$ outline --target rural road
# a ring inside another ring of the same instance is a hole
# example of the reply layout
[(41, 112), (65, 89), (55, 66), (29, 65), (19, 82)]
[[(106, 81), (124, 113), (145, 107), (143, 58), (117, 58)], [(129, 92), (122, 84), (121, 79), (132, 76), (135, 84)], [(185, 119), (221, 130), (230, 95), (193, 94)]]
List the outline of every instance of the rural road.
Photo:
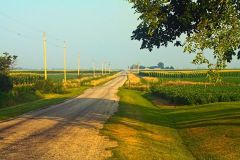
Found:
[(126, 75), (120, 75), (120, 76), (101, 86), (89, 89), (80, 96), (71, 100), (69, 100), (61, 104), (56, 105), (40, 110), (23, 115), (15, 119), (3, 122), (0, 122), (0, 160), (31, 160), (35, 159), (42, 160), (100, 160), (111, 156), (111, 152), (106, 150), (107, 148), (117, 146), (116, 142), (110, 140), (106, 137), (99, 134), (99, 129), (103, 128), (103, 123), (117, 110), (118, 102), (117, 92), (119, 87), (123, 85), (126, 79)]

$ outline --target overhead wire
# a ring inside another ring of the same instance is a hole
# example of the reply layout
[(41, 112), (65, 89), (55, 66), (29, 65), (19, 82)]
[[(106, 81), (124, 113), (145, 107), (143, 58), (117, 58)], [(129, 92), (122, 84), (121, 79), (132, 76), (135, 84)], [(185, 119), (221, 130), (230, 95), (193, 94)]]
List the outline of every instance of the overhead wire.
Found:
[[(0, 12), (0, 16), (1, 16), (20, 25), (25, 27), (23, 28), (27, 28), (26, 27), (33, 32), (40, 34), (41, 32), (41, 35), (44, 31), (43, 30), (38, 28), (33, 25), (31, 25), (22, 21), (19, 20), (1, 11)], [(53, 43), (53, 39), (59, 43), (61, 41), (63, 42), (64, 40), (58, 37), (54, 36), (52, 35), (54, 34), (47, 32), (49, 38), (50, 36), (50, 42), (48, 37), (48, 42), (53, 46), (57, 47), (61, 47), (61, 45), (59, 45), (54, 42)], [(14, 31), (10, 29), (7, 27), (0, 26), (1, 29), (17, 35), (18, 36), (25, 38), (31, 39), (29, 38), (33, 36), (28, 36), (22, 32), (18, 31)]]

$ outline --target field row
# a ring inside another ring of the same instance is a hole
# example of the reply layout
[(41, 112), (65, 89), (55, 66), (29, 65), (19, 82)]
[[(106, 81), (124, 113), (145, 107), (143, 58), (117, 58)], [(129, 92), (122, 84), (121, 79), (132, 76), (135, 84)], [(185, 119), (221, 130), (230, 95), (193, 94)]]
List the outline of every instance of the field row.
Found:
[[(15, 85), (32, 84), (36, 83), (37, 81), (45, 79), (44, 78), (44, 73), (41, 71), (36, 71), (32, 72), (26, 71), (16, 72), (18, 71), (12, 71), (10, 74), (11, 77), (14, 84)], [(85, 77), (92, 77), (93, 75), (93, 73), (89, 71), (81, 72), (80, 76), (78, 76), (78, 73), (74, 71), (69, 71), (67, 74), (67, 79), (70, 80), (77, 79)], [(62, 82), (64, 78), (64, 74), (61, 72), (55, 71), (52, 71), (48, 72), (48, 79), (53, 81), (56, 82)], [(101, 72), (95, 72), (95, 75), (96, 77), (103, 76)], [(112, 74), (117, 72), (110, 72)], [(103, 74), (106, 75), (108, 74)]]
[[(11, 73), (31, 73), (44, 74), (44, 71), (42, 70), (11, 70)], [(50, 74), (55, 73), (62, 73), (65, 71), (61, 70), (49, 70), (46, 72)], [(80, 73), (83, 74), (89, 73), (93, 73), (93, 71), (91, 70), (81, 70)], [(77, 75), (78, 71), (76, 70), (67, 70), (67, 73), (76, 73)], [(95, 73), (102, 73), (102, 70), (95, 70)], [(105, 73), (109, 73), (109, 71), (107, 70), (105, 71), (103, 72)], [(110, 72), (115, 72), (113, 71), (112, 71)]]
[(67, 81), (63, 83), (63, 77), (64, 77), (62, 73), (56, 73), (48, 74), (48, 80), (44, 82), (44, 78), (43, 74), (33, 73), (29, 73), (10, 73), (10, 76), (13, 82), (13, 87), (10, 91), (4, 92), (0, 92), (0, 108), (5, 108), (11, 106), (13, 106), (31, 101), (42, 99), (47, 95), (56, 94), (64, 95), (67, 94), (69, 89), (84, 88), (88, 88), (88, 87), (100, 85), (118, 76), (117, 72), (112, 72), (109, 74), (103, 75), (97, 72), (95, 75), (87, 73), (85, 74), (82, 73), (80, 77), (74, 73), (67, 73)]
[(217, 102), (225, 102), (236, 101), (240, 101), (240, 87), (238, 86), (215, 86), (209, 85), (205, 86), (203, 85), (199, 85), (173, 86), (157, 86), (155, 85), (150, 88), (151, 93), (162, 98), (171, 102), (174, 104), (194, 105), (195, 104), (205, 104)]
[[(142, 71), (138, 74), (141, 76), (155, 77), (164, 78), (206, 78), (208, 76), (208, 72), (206, 71)], [(236, 77), (240, 78), (240, 70), (235, 70), (231, 71), (221, 71), (219, 72), (220, 76), (225, 77)]]
[[(239, 76), (233, 77), (224, 76), (222, 80), (226, 83), (217, 84), (211, 83), (206, 81), (204, 77), (182, 78), (178, 78), (174, 77), (172, 78), (160, 77), (156, 77), (142, 76), (138, 76), (135, 74), (130, 73), (128, 76), (128, 80), (125, 84), (125, 88), (135, 89), (138, 90), (150, 92), (150, 93), (168, 101), (176, 105), (185, 105), (204, 104), (217, 102), (221, 102), (240, 101), (240, 80)], [(230, 75), (227, 71), (225, 75)], [(167, 72), (163, 74), (171, 74)]]

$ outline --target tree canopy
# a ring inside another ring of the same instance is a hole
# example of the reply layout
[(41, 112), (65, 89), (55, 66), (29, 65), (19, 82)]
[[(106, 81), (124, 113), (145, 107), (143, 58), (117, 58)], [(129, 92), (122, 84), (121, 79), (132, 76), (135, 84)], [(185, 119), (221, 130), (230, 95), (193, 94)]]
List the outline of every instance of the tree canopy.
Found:
[[(233, 56), (237, 55), (240, 60), (240, 4), (239, 0), (129, 0), (133, 5), (133, 7), (136, 11), (136, 13), (140, 14), (139, 18), (141, 22), (133, 33), (132, 38), (134, 40), (138, 40), (142, 42), (141, 49), (149, 49), (151, 52), (154, 47), (168, 46), (169, 43), (173, 43), (177, 46), (183, 46), (185, 52), (197, 54), (192, 63), (199, 64), (208, 64), (208, 67), (218, 69), (225, 68), (227, 63), (232, 61)], [(215, 64), (212, 63), (206, 58), (205, 53), (206, 50), (211, 50), (216, 60)]]
[(0, 54), (0, 73), (3, 74), (7, 73), (15, 63), (15, 62), (17, 58), (17, 56), (13, 55), (13, 56), (8, 53), (3, 53), (2, 57)]
[(158, 66), (160, 69), (164, 69), (164, 63), (163, 62), (159, 62), (158, 65)]

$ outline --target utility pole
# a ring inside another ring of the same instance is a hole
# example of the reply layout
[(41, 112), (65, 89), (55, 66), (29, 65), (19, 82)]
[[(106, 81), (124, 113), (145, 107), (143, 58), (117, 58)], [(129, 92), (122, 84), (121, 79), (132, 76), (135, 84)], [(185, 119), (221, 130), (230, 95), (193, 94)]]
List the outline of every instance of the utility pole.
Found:
[(106, 62), (104, 62), (104, 76), (106, 73)]
[(66, 73), (67, 75), (66, 71), (67, 73), (66, 68), (67, 68), (66, 65), (66, 54), (67, 50), (66, 41), (64, 41), (64, 82), (68, 81), (67, 80), (67, 76)]
[(47, 55), (46, 50), (46, 34), (47, 33), (43, 32), (43, 44), (44, 58), (44, 77), (46, 81), (47, 79), (47, 60), (46, 53)]
[(93, 77), (95, 77), (95, 63), (93, 61), (92, 65), (93, 69)]
[(138, 75), (140, 72), (140, 63), (138, 63)]
[(102, 77), (104, 74), (104, 63), (102, 63)]
[(79, 51), (78, 58), (78, 78), (80, 75), (80, 53)]
[(109, 61), (108, 67), (109, 75), (110, 73), (110, 63)]

